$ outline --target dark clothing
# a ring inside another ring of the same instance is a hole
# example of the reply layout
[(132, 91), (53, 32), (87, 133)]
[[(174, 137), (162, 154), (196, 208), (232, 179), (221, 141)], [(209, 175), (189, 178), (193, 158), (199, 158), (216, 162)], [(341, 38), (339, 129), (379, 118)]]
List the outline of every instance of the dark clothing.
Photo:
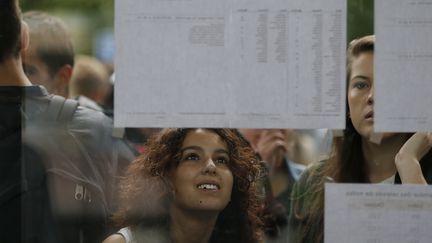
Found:
[(287, 188), (278, 195), (276, 196), (275, 200), (276, 200), (283, 205), (286, 209), (286, 214), (289, 215), (289, 213), (291, 202), (291, 193), (293, 189), (295, 182), (296, 182), (293, 176), (292, 177), (292, 172), (291, 172), (287, 161), (284, 161), (284, 164), (286, 164), (287, 170), (287, 174), (288, 184)]
[(0, 211), (2, 216), (0, 218), (0, 242), (41, 242), (54, 243), (59, 242), (51, 212), (45, 169), (41, 155), (28, 146), (22, 146), (21, 125), (21, 102), (20, 98), (21, 91), (14, 89), (4, 88), (0, 88), (1, 93), (0, 98)]
[[(266, 242), (272, 243), (277, 242), (287, 242), (287, 225), (289, 212), (291, 201), (291, 194), (295, 181), (295, 179), (291, 173), (290, 168), (286, 159), (282, 162), (286, 165), (284, 168), (286, 171), (286, 175), (288, 182), (287, 188), (276, 196), (269, 199), (269, 195), (267, 195), (267, 204), (265, 208), (263, 220), (265, 224)], [(270, 191), (271, 187), (265, 190)], [(270, 184), (269, 180), (266, 184)]]
[[(120, 189), (118, 188), (120, 180), (124, 175), (127, 169), (130, 164), (139, 154), (135, 149), (131, 147), (124, 137), (124, 128), (115, 128), (120, 132), (113, 132), (112, 139), (112, 156), (113, 172), (115, 175), (114, 186), (112, 189), (112, 196), (111, 194), (109, 200), (111, 203), (111, 207), (113, 211), (117, 208), (119, 199), (117, 193)], [(109, 111), (107, 111), (101, 106), (92, 100), (85, 96), (81, 95), (75, 98), (76, 101), (78, 101), (79, 105), (95, 111), (102, 112), (106, 115), (112, 124), (112, 116), (109, 116)]]
[[(63, 185), (69, 185), (70, 180), (82, 181), (90, 185), (95, 192), (90, 200), (99, 201), (109, 209), (108, 202), (111, 196), (114, 181), (113, 176), (114, 170), (111, 160), (112, 143), (111, 138), (112, 125), (110, 120), (101, 113), (79, 106), (74, 113), (70, 121), (63, 123), (59, 123), (48, 118), (49, 108), (51, 97), (42, 86), (31, 86), (27, 87), (0, 87), (0, 156), (2, 157), (1, 172), (9, 177), (1, 176), (0, 189), (11, 188), (8, 184), (14, 184), (22, 186), (24, 174), (22, 171), (23, 165), (39, 166), (34, 171), (43, 170), (42, 176), (24, 183), (40, 184), (42, 188), (47, 188), (45, 197), (49, 197), (49, 203), (43, 204), (26, 201), (29, 197), (23, 196), (13, 203), (1, 194), (2, 200), (0, 205), (2, 212), (8, 209), (7, 204), (15, 207), (15, 218), (10, 214), (6, 217), (2, 217), (1, 236), (14, 234), (25, 233), (23, 227), (28, 224), (40, 227), (39, 236), (33, 236), (40, 239), (27, 240), (30, 242), (53, 242), (48, 240), (44, 232), (57, 230), (52, 228), (48, 229), (42, 229), (51, 225), (44, 225), (44, 217), (31, 219), (18, 216), (26, 212), (24, 207), (33, 206), (33, 210), (39, 210), (43, 213), (53, 211), (55, 225), (62, 229), (59, 233), (57, 242), (97, 242), (102, 240), (105, 236), (106, 219), (93, 221), (93, 214), (107, 214), (107, 212), (89, 212), (89, 218), (77, 224), (73, 214), (75, 210), (82, 210), (73, 208), (73, 196), (67, 195), (70, 188)], [(81, 233), (75, 234), (76, 228), (80, 228)], [(31, 222), (20, 222), (19, 218)], [(65, 184), (57, 183), (63, 179)]]

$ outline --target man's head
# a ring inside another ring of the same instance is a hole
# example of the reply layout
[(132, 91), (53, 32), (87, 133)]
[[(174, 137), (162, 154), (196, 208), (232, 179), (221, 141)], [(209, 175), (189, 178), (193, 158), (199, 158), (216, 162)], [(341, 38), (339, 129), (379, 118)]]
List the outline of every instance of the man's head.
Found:
[(70, 90), (70, 97), (75, 97), (80, 95), (84, 95), (99, 104), (103, 104), (111, 86), (109, 72), (106, 66), (94, 57), (82, 55), (76, 56), (75, 64), (72, 77), (69, 86)]
[(18, 58), (21, 48), (21, 41), (20, 43), (21, 35), (21, 20), (20, 16), (21, 14), (16, 0), (1, 0), (0, 3), (0, 63), (2, 63), (7, 59), (13, 57)]
[(58, 18), (54, 17), (42, 12), (36, 11), (30, 11), (23, 15), (24, 21), (29, 25), (30, 35), (30, 44), (28, 49), (23, 54), (24, 69), (29, 79), (35, 84), (44, 85), (49, 92), (67, 97), (67, 87), (72, 74), (72, 70), (74, 63), (74, 52), (72, 43), (63, 21)]

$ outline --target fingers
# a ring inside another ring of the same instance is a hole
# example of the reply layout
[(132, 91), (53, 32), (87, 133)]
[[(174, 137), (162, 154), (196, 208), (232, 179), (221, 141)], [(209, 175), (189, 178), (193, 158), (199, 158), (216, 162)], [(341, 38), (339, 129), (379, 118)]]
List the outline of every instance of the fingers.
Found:
[[(285, 154), (287, 151), (287, 144), (286, 139), (283, 132), (280, 130), (262, 130), (260, 138), (257, 144), (258, 151), (261, 155), (262, 156), (268, 154), (281, 153)], [(278, 152), (276, 151), (282, 150), (282, 152)]]
[(267, 129), (265, 131), (264, 129), (261, 133), (259, 144), (263, 145), (263, 146), (267, 145), (276, 144), (282, 147), (286, 147), (286, 137), (283, 131), (284, 130), (270, 129), (272, 130)]
[(276, 167), (280, 167), (287, 152), (287, 144), (285, 135), (283, 130), (272, 129), (270, 130), (266, 129), (261, 132), (259, 142), (258, 140), (257, 146), (258, 152), (264, 161), (266, 161), (272, 168)]

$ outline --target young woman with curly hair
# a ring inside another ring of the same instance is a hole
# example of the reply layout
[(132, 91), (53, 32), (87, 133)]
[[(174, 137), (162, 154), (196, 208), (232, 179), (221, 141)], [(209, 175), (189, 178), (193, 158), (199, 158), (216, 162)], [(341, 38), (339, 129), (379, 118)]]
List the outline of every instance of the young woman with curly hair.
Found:
[(149, 141), (147, 152), (132, 163), (121, 185), (121, 197), (120, 208), (114, 216), (114, 221), (120, 229), (118, 233), (112, 235), (103, 242), (109, 243), (148, 242), (173, 242), (177, 243), (206, 242), (212, 243), (221, 242), (252, 243), (261, 241), (261, 222), (258, 216), (261, 204), (255, 182), (259, 172), (259, 164), (254, 153), (248, 144), (236, 130), (226, 129), (208, 129), (195, 128), (191, 129), (164, 129)]

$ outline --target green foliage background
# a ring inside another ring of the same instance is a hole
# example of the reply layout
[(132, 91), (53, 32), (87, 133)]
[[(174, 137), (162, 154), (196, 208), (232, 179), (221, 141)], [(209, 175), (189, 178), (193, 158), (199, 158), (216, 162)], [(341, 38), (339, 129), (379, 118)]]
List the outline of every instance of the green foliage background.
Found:
[(374, 4), (373, 0), (348, 0), (347, 21), (347, 39), (348, 43), (353, 39), (367, 35), (374, 34)]
[(113, 26), (114, 12), (114, 0), (21, 0), (20, 3), (23, 11), (32, 10), (56, 11), (60, 10), (67, 11), (81, 11), (95, 17), (97, 21), (104, 25), (109, 26)]
[[(33, 10), (38, 10), (47, 12), (63, 19), (69, 27), (73, 27), (76, 29), (73, 34), (74, 41), (76, 52), (82, 54), (93, 54), (93, 39), (98, 30), (105, 29), (113, 29), (114, 21), (114, 0), (20, 0), (20, 5), (23, 12)], [(78, 18), (81, 20), (77, 22)]]

